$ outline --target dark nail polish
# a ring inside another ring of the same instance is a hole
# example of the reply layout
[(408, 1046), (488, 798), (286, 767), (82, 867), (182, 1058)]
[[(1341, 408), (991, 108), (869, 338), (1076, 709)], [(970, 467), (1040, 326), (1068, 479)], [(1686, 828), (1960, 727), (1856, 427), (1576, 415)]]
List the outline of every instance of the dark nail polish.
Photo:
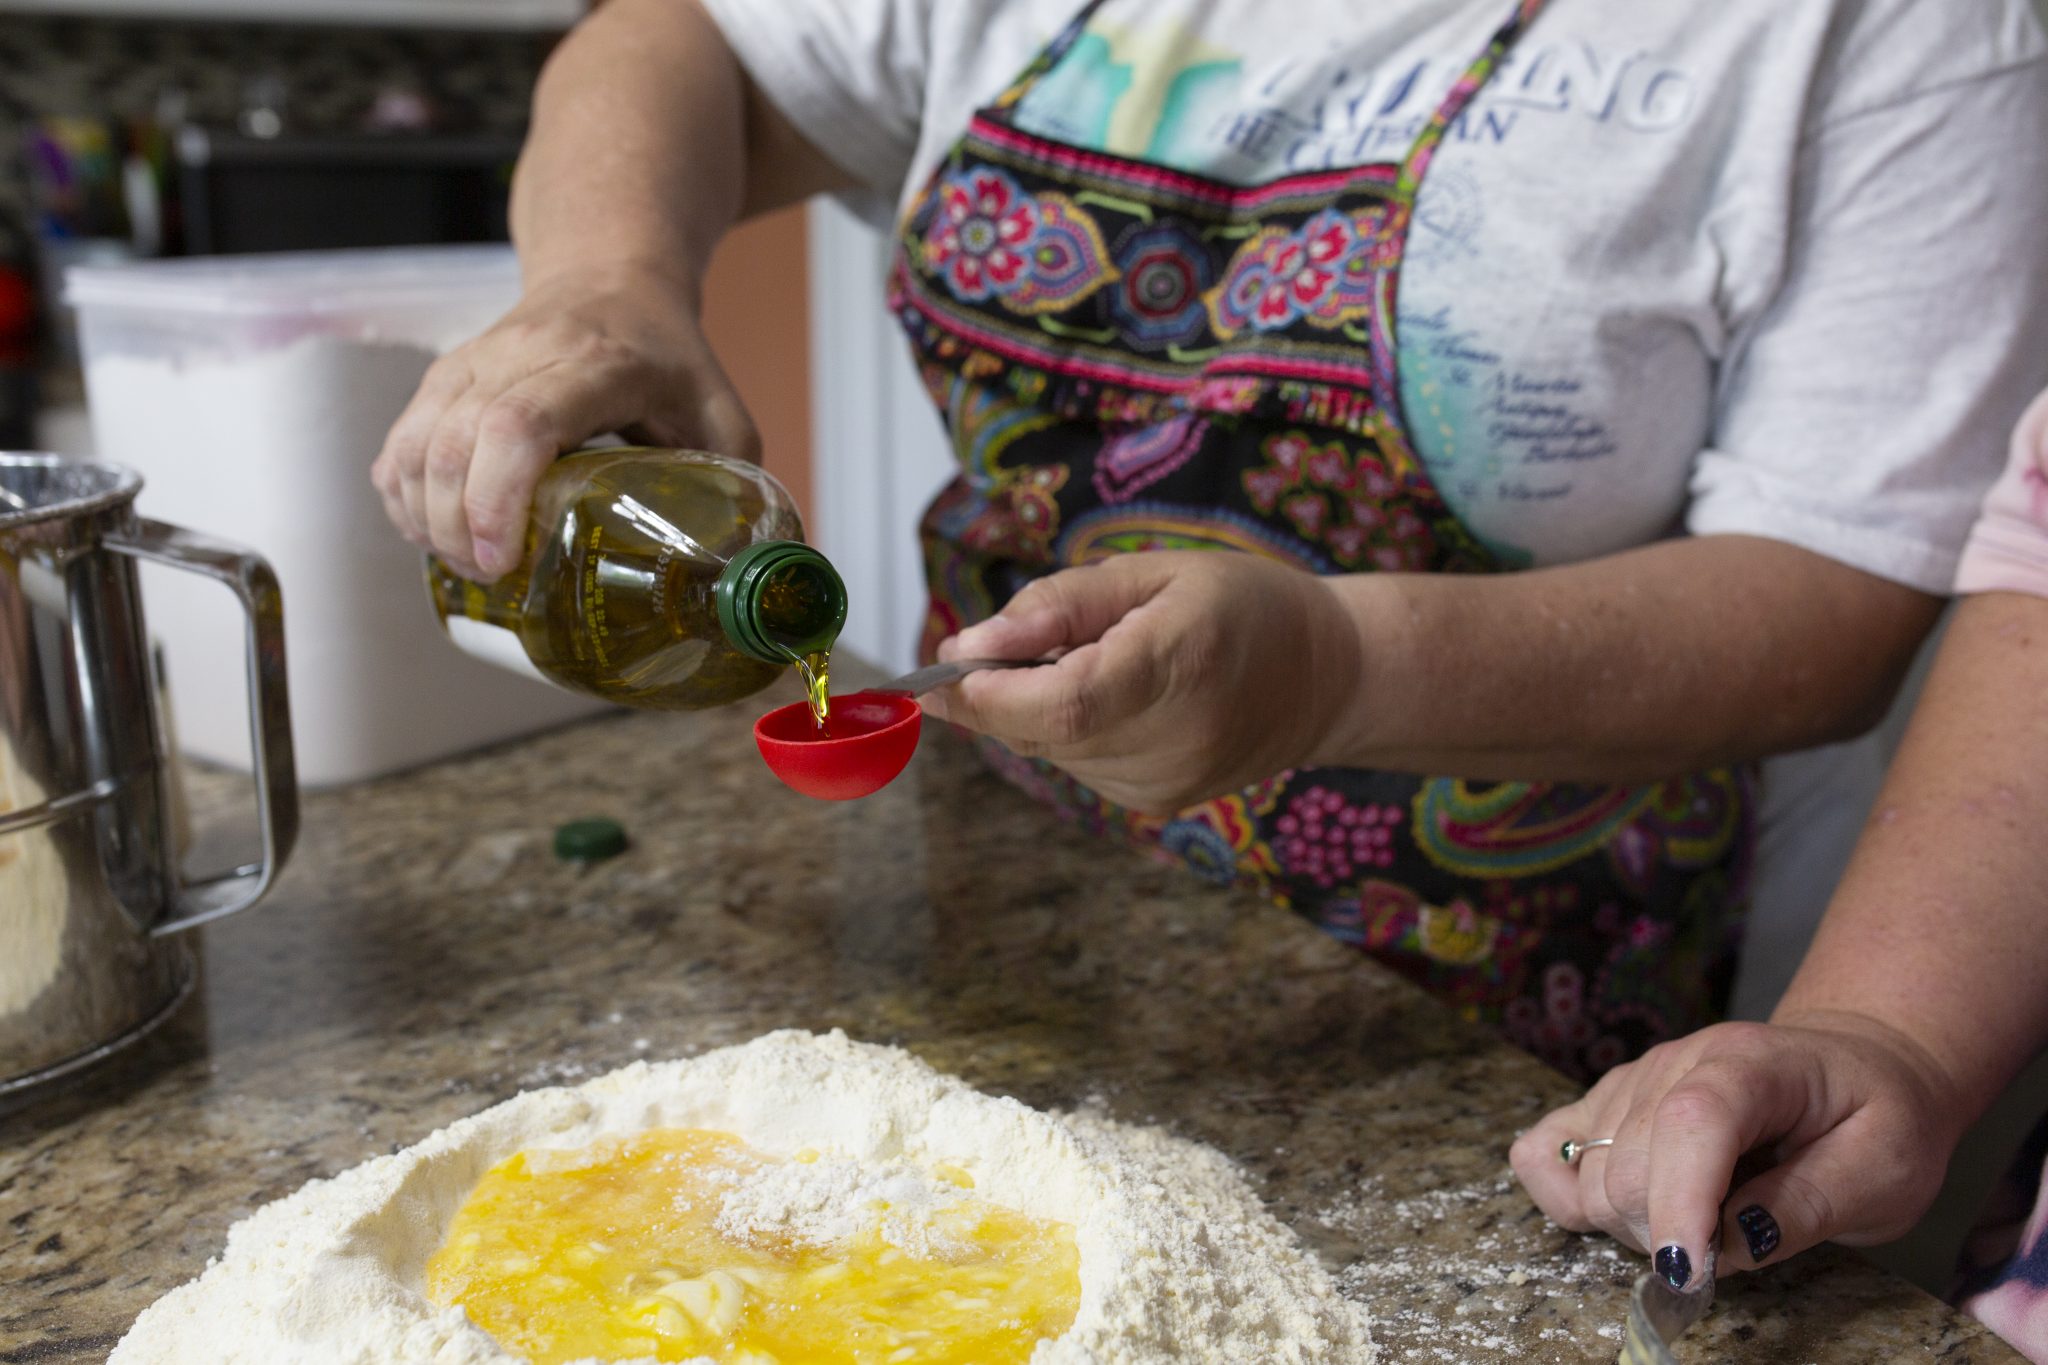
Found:
[(1666, 1246), (1656, 1252), (1654, 1262), (1656, 1270), (1673, 1290), (1684, 1290), (1691, 1277), (1691, 1265), (1689, 1256), (1685, 1249), (1675, 1244)]
[(1761, 1264), (1779, 1247), (1782, 1232), (1772, 1215), (1761, 1205), (1752, 1205), (1736, 1214), (1736, 1220), (1744, 1235), (1751, 1258), (1756, 1263)]

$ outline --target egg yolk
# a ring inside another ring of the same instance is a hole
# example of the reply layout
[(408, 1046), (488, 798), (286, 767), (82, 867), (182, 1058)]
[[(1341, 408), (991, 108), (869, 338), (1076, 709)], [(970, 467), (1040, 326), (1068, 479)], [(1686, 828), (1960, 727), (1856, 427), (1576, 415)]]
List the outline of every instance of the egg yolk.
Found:
[[(501, 1345), (542, 1365), (589, 1359), (728, 1362), (732, 1365), (1023, 1365), (1041, 1339), (1056, 1338), (1072, 1325), (1079, 1302), (1079, 1258), (1070, 1225), (1029, 1217), (963, 1193), (923, 1212), (918, 1236), (890, 1235), (890, 1205), (877, 1199), (855, 1219), (856, 1233), (828, 1244), (797, 1240), (785, 1230), (719, 1227), (728, 1193), (780, 1163), (722, 1132), (661, 1129), (571, 1152), (523, 1151), (489, 1169), (463, 1204), (426, 1269), (426, 1291), (435, 1304), (459, 1306)], [(973, 1180), (957, 1168), (938, 1167), (933, 1176), (969, 1191)]]

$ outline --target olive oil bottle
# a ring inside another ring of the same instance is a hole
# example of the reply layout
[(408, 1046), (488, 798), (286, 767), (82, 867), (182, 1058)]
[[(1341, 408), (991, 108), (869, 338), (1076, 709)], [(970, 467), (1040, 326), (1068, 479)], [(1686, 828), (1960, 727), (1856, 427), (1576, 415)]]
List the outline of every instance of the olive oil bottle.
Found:
[(462, 577), (433, 555), (427, 559), (427, 584), (433, 605), (452, 641), (471, 654), (566, 688), (637, 708), (685, 710), (728, 704), (763, 689), (791, 664), (798, 667), (820, 726), (828, 713), (829, 654), (847, 614), (844, 585), (827, 559), (802, 541), (802, 527), (790, 495), (771, 475), (752, 465), (696, 451), (621, 448), (574, 453), (557, 461), (543, 476), (535, 493), (524, 556), (517, 568), (489, 586)]

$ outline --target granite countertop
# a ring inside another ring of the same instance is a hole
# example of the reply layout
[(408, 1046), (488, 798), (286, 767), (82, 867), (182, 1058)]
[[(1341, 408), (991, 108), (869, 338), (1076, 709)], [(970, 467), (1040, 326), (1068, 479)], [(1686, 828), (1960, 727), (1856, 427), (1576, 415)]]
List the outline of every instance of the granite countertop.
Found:
[[(1572, 1086), (1286, 914), (1074, 832), (983, 773), (958, 741), (933, 733), (906, 777), (877, 797), (845, 806), (806, 802), (769, 780), (747, 738), (753, 706), (708, 715), (612, 717), (394, 779), (308, 796), (299, 852), (269, 903), (199, 934), (204, 980), (174, 1024), (94, 1077), (0, 1119), (0, 1362), (99, 1361), (142, 1308), (220, 1252), (228, 1226), (260, 1205), (530, 1087), (578, 1081), (639, 1058), (679, 1057), (790, 1025), (900, 1044), (980, 1087), (1047, 1108), (1091, 1104), (1213, 1144), (1239, 1160), (1274, 1208), (1372, 1308), (1384, 1361), (1612, 1362), (1636, 1258), (1546, 1224), (1507, 1172), (1506, 1144)], [(1828, 1251), (1729, 1284), (1709, 1320), (1682, 1344), (1682, 1360), (1723, 1362), (2018, 1361), (1982, 1328), (1845, 1252)], [(619, 817), (634, 839), (626, 856), (582, 871), (553, 861), (549, 840), (558, 822), (592, 813)], [(193, 783), (203, 821), (240, 785), (214, 777)]]

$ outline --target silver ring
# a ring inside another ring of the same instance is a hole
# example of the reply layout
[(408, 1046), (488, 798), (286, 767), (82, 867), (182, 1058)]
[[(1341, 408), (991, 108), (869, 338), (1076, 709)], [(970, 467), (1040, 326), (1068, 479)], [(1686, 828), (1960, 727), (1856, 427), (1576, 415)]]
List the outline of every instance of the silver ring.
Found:
[(1586, 1151), (1595, 1148), (1614, 1146), (1615, 1139), (1611, 1137), (1587, 1141), (1569, 1140), (1564, 1141), (1559, 1150), (1559, 1157), (1567, 1165), (1574, 1165)]

